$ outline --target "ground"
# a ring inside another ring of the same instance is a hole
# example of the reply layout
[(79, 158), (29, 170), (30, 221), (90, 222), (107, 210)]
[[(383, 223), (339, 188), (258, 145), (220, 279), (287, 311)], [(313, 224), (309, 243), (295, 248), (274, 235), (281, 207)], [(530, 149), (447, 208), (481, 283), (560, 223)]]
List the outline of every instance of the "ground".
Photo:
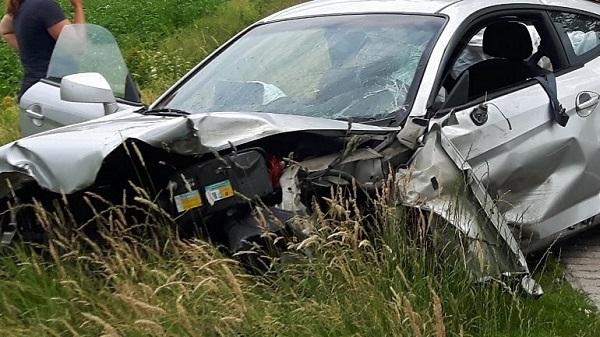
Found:
[(588, 295), (595, 305), (600, 309), (600, 228), (596, 228), (582, 234), (562, 244), (560, 249), (562, 257), (561, 260), (565, 267), (567, 278), (574, 287), (581, 290)]

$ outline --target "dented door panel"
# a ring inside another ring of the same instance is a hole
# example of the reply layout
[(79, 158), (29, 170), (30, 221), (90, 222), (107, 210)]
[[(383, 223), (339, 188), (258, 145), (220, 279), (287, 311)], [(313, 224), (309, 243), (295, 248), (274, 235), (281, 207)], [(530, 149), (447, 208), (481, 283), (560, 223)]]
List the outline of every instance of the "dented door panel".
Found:
[(567, 127), (560, 127), (551, 117), (548, 97), (541, 86), (537, 84), (507, 95), (491, 100), (488, 105), (489, 122), (481, 126), (475, 125), (469, 116), (474, 108), (457, 112), (458, 125), (447, 126), (442, 130), (473, 168), (475, 174), (484, 184), (496, 200), (501, 211), (509, 222), (515, 225), (515, 231), (521, 236), (523, 248), (529, 250), (538, 248), (552, 235), (589, 218), (600, 212), (600, 120), (596, 107), (592, 108), (588, 116), (582, 117), (576, 110), (577, 96), (583, 91), (600, 92), (600, 80), (595, 76), (583, 76), (583, 73), (598, 73), (593, 69), (599, 67), (596, 60), (583, 68), (557, 78), (558, 98), (570, 117)]

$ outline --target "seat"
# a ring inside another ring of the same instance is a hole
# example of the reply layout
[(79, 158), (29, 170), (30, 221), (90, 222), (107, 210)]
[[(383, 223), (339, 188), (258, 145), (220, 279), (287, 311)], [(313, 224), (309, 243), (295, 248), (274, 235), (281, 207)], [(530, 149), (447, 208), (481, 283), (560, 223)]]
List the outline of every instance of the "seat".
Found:
[(483, 52), (492, 58), (470, 66), (461, 76), (468, 74), (469, 78), (469, 100), (483, 96), (487, 93), (524, 81), (535, 76), (537, 72), (526, 62), (533, 52), (533, 46), (530, 34), (526, 26), (520, 22), (508, 21), (491, 24), (485, 30), (483, 38)]

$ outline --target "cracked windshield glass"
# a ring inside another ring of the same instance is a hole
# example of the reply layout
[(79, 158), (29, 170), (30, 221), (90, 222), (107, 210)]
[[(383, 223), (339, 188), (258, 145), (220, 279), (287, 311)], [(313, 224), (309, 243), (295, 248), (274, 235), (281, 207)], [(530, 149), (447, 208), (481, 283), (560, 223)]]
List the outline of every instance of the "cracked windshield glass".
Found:
[(416, 88), (420, 74), (420, 62), (425, 59), (428, 48), (443, 25), (444, 19), (431, 16), (405, 15), (350, 15), (344, 16), (310, 18), (278, 22), (259, 26), (247, 33), (200, 70), (162, 103), (160, 107), (185, 110), (192, 113), (211, 112), (257, 112), (280, 113), (334, 119), (372, 120), (386, 117), (396, 113), (407, 114), (411, 94)]

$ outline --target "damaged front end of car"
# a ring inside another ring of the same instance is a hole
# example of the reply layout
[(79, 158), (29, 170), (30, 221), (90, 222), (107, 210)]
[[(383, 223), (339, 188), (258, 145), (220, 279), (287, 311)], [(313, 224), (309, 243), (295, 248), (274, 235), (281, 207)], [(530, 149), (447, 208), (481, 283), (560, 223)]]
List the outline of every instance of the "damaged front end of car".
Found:
[[(526, 293), (538, 296), (542, 294), (541, 288), (531, 279), (527, 263), (516, 239), (491, 198), (460, 155), (444, 137), (440, 125), (421, 118), (409, 118), (402, 128), (381, 127), (362, 124), (297, 116), (253, 113), (214, 113), (173, 118), (123, 115), (109, 120), (98, 120), (72, 126), (16, 141), (0, 149), (0, 169), (2, 208), (2, 243), (9, 243), (17, 235), (34, 241), (39, 235), (34, 212), (17, 205), (35, 202), (50, 209), (57, 200), (67, 200), (72, 212), (82, 221), (94, 215), (85, 196), (90, 193), (119, 204), (132, 186), (140, 186), (174, 219), (180, 231), (198, 233), (233, 253), (248, 249), (248, 245), (260, 241), (266, 232), (306, 237), (312, 228), (293, 224), (292, 217), (309, 215), (334, 190), (350, 190), (356, 185), (361, 194), (355, 196), (359, 202), (368, 203), (392, 175), (400, 193), (396, 204), (417, 209), (448, 223), (459, 233), (458, 237), (440, 231), (436, 240), (458, 241), (473, 258), (469, 259), (474, 274), (481, 280), (504, 276), (519, 277)], [(256, 206), (268, 211), (269, 217), (260, 221), (255, 212)], [(457, 197), (458, 185), (465, 186)], [(59, 141), (64, 147), (51, 146)]]

